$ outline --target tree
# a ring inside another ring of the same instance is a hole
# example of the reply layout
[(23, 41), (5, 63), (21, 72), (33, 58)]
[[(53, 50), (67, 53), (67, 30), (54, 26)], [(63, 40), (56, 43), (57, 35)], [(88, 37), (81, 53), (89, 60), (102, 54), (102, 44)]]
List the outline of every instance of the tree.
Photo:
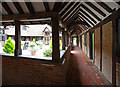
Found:
[(15, 44), (14, 45), (13, 40), (10, 36), (4, 46), (3, 51), (7, 53), (14, 54)]

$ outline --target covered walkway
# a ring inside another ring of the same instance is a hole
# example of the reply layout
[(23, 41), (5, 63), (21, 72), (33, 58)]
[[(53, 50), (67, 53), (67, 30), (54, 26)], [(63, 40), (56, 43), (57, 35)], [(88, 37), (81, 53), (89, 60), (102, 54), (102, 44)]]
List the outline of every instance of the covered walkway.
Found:
[(73, 47), (73, 50), (71, 52), (69, 64), (67, 74), (68, 72), (67, 77), (67, 85), (108, 85), (110, 84), (106, 83), (105, 79), (97, 70), (93, 64), (92, 64), (90, 59), (84, 54), (80, 48), (76, 46), (77, 47)]

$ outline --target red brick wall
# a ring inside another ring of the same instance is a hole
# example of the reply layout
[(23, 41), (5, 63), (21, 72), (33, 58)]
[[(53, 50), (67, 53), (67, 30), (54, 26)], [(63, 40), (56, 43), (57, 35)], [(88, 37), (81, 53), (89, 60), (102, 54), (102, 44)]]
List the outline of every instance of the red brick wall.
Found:
[(101, 43), (100, 36), (101, 38), (100, 33), (100, 27), (96, 29), (95, 30), (95, 64), (100, 70), (100, 64), (101, 52)]
[(2, 70), (3, 68), (2, 73), (3, 74), (2, 81), (3, 85), (64, 85), (65, 83), (66, 74), (67, 66), (69, 60), (70, 52), (70, 47), (69, 47), (65, 55), (64, 54), (65, 63), (58, 65), (60, 64), (46, 64), (41, 62), (41, 60), (30, 59), (9, 57), (3, 57), (2, 60)]
[(112, 83), (112, 22), (108, 22), (108, 23), (102, 26), (102, 71), (103, 73), (110, 82)]
[[(113, 58), (112, 53), (112, 36), (113, 38), (112, 33), (112, 22), (109, 22), (103, 25), (102, 26), (102, 62), (101, 60), (102, 64), (102, 72), (108, 80), (112, 83), (112, 56)], [(96, 30), (95, 28), (95, 52), (94, 50), (95, 54), (95, 64), (100, 70), (100, 63), (101, 53), (101, 49), (100, 45), (101, 47), (100, 36), (101, 38), (100, 33), (100, 28), (99, 26)], [(84, 35), (82, 35), (82, 45), (83, 49), (82, 49), (85, 54), (89, 57), (89, 36), (87, 33), (87, 48), (84, 44)]]

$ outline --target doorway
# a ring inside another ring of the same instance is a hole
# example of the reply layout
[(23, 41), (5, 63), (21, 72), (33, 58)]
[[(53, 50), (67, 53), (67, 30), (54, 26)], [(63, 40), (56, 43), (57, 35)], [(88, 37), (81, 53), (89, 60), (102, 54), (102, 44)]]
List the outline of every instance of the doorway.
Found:
[(73, 45), (76, 46), (77, 46), (77, 38), (75, 36), (73, 39)]

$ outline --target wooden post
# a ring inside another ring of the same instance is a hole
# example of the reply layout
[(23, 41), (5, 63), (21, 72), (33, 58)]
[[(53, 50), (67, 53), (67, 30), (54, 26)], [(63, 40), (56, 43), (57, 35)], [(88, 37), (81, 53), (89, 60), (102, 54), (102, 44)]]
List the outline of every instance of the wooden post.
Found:
[(62, 50), (65, 50), (65, 31), (63, 27), (62, 30)]
[(32, 41), (32, 35), (30, 38), (30, 41)]
[(56, 61), (60, 60), (60, 55), (59, 42), (59, 25), (58, 14), (55, 15), (51, 17), (52, 25), (52, 59), (54, 62), (58, 62)]
[(20, 25), (20, 21), (16, 20), (14, 21), (15, 23), (15, 54), (13, 55), (17, 56), (22, 54), (21, 45), (21, 32)]
[(73, 45), (73, 38), (75, 37), (71, 37), (72, 39), (72, 47)]
[(77, 45), (79, 48), (79, 36), (77, 34)]
[(65, 31), (65, 47), (67, 47), (67, 31)]
[(67, 30), (67, 47), (69, 44), (69, 35)]

